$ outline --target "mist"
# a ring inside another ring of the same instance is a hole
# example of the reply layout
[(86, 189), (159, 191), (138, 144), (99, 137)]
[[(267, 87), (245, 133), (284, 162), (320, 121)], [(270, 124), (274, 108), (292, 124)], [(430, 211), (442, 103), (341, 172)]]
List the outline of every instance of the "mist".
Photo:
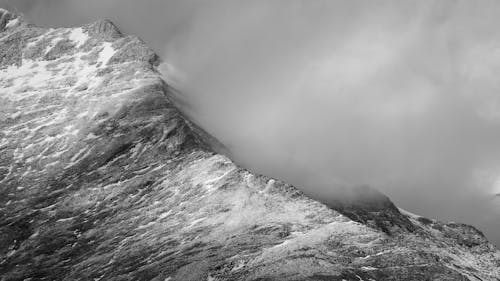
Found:
[(495, 1), (226, 1), (41, 0), (0, 0), (0, 6), (21, 11), (34, 23), (43, 26), (69, 26), (80, 25), (102, 17), (111, 19), (126, 33), (138, 35), (160, 54), (164, 62), (161, 69), (169, 83), (182, 93), (183, 109), (189, 116), (228, 147), (234, 160), (251, 170), (282, 179), (296, 185), (312, 196), (326, 200), (347, 186), (369, 185), (385, 193), (400, 207), (427, 217), (469, 223), (482, 229), (492, 241), (500, 245), (500, 200), (493, 195), (500, 192), (500, 82), (497, 76), (500, 69), (500, 3)]

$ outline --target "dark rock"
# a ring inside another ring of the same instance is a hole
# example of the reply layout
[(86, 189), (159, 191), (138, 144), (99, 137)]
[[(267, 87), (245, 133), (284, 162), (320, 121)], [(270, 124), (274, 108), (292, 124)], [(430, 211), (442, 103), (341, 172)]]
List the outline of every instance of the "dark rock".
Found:
[(126, 62), (135, 61), (142, 61), (147, 63), (152, 66), (158, 66), (159, 62), (159, 57), (150, 49), (146, 47), (144, 42), (138, 38), (132, 36), (128, 36), (117, 41), (113, 45), (118, 51), (110, 60), (108, 63), (111, 64), (118, 64)]
[(388, 234), (392, 234), (397, 229), (412, 232), (417, 228), (409, 221), (407, 217), (401, 214), (396, 206), (391, 202), (389, 198), (376, 190), (367, 186), (362, 186), (358, 187), (351, 187), (347, 190), (343, 190), (338, 197), (324, 202), (327, 205), (353, 220), (373, 227), (379, 229)]
[(44, 56), (44, 60), (49, 61), (58, 59), (66, 55), (70, 55), (73, 50), (74, 52), (75, 45), (72, 41), (68, 39), (64, 39), (57, 42), (55, 46), (50, 49)]
[(13, 15), (9, 12), (5, 10), (1, 9), (0, 10), (0, 32), (2, 32), (5, 28), (6, 25), (9, 20), (13, 18)]
[(91, 24), (84, 27), (84, 31), (85, 29), (89, 35), (95, 37), (103, 39), (101, 40), (111, 41), (118, 38), (122, 37), (123, 35), (115, 25), (115, 24), (108, 20), (104, 19), (103, 20), (99, 20)]

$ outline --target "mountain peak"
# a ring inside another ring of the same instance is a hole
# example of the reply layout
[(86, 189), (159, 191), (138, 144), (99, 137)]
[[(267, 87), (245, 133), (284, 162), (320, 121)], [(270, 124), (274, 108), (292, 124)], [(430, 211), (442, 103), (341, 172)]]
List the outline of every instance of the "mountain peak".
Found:
[(1, 8), (0, 9), (0, 22), (4, 23), (5, 21), (9, 20), (12, 15), (8, 10)]
[(7, 10), (0, 8), (0, 32), (3, 32), (4, 30), (12, 28), (18, 25), (22, 22), (22, 16), (14, 14)]
[[(310, 280), (498, 280), (500, 276), (500, 252), (475, 228), (460, 224), (439, 222), (398, 210), (385, 195), (365, 187), (351, 190), (353, 195), (323, 204), (308, 197), (291, 185), (238, 167), (227, 157), (218, 153), (222, 146), (213, 138), (182, 115), (172, 101), (178, 100), (157, 71), (159, 57), (137, 37), (124, 35), (111, 22), (104, 20), (83, 27), (47, 29), (14, 22), (15, 18), (2, 10), (2, 32), (0, 38), (0, 207), (0, 280)], [(221, 146), (211, 150), (210, 145)]]
[(113, 22), (107, 19), (101, 19), (97, 21), (84, 27), (85, 29), (89, 34), (89, 35), (103, 38), (105, 40), (112, 40), (123, 37), (123, 35)]

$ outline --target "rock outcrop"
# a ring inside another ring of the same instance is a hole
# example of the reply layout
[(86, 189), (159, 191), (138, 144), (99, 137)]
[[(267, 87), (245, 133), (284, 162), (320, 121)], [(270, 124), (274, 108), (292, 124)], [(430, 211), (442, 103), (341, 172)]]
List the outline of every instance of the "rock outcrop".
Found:
[(344, 280), (500, 280), (500, 252), (475, 228), (463, 224), (437, 222), (399, 210), (384, 195), (377, 204), (340, 201), (326, 205), (309, 198), (290, 185), (237, 167), (230, 159), (211, 150), (215, 140), (184, 118), (171, 101), (171, 91), (157, 71), (159, 57), (136, 37), (123, 35), (110, 21), (101, 21), (79, 28), (44, 29), (29, 25), (18, 16), (2, 11), (0, 20), (0, 280)]

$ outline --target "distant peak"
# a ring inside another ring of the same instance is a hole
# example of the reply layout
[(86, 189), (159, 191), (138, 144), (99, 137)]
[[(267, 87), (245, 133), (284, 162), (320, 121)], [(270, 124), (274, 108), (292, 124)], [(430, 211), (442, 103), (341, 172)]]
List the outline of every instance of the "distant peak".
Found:
[(8, 10), (1, 8), (0, 9), (0, 32), (2, 32), (8, 29), (14, 28), (19, 26), (21, 25), (30, 26), (30, 23), (26, 21), (24, 15), (16, 12), (12, 12)]
[(14, 14), (13, 14), (7, 10), (0, 8), (0, 31), (3, 31), (5, 28), (8, 22), (15, 17)]
[(120, 31), (116, 26), (114, 23), (109, 20), (105, 19), (101, 19), (97, 21), (86, 26), (86, 29), (89, 34), (90, 35), (98, 37), (101, 37), (105, 39), (114, 39), (118, 38), (123, 37), (122, 33)]

